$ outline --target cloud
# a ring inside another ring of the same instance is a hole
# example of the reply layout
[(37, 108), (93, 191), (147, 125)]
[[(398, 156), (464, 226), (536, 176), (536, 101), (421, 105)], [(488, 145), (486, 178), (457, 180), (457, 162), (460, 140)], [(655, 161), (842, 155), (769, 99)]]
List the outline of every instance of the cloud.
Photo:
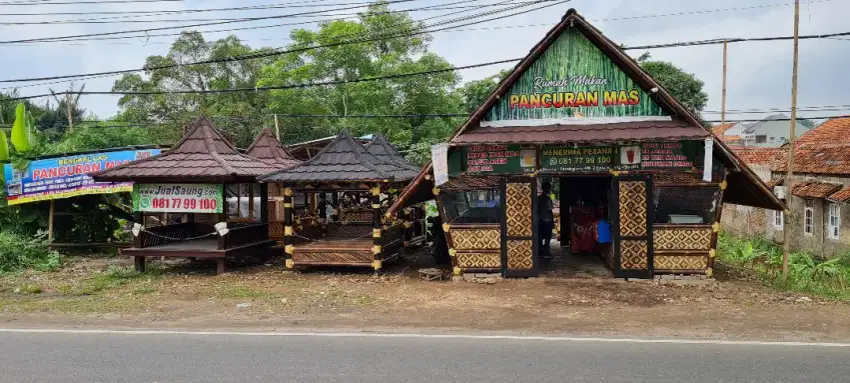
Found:
[[(763, 8), (664, 17), (611, 20), (617, 18), (710, 9), (751, 7), (760, 5), (730, 0), (684, 2), (673, 0), (636, 1), (604, 1), (577, 0), (533, 13), (467, 27), (461, 32), (435, 32), (431, 49), (458, 66), (521, 57), (561, 18), (568, 8), (573, 7), (616, 42), (632, 46), (723, 37), (754, 37), (792, 34), (793, 7), (762, 2)], [(3, 78), (33, 77), (92, 72), (140, 67), (149, 55), (166, 54), (173, 37), (160, 37), (148, 41), (128, 40), (86, 42), (82, 45), (40, 44), (21, 46), (3, 46), (4, 60), (0, 61), (0, 72)], [(767, 43), (736, 43), (729, 46), (727, 109), (790, 107), (791, 59), (792, 42), (783, 41)], [(843, 93), (850, 85), (850, 76), (843, 76), (843, 69), (850, 65), (850, 40), (807, 40), (800, 43), (799, 104), (803, 106), (849, 104)], [(720, 110), (722, 46), (710, 46), (651, 50), (653, 58), (672, 62), (704, 81), (709, 98), (708, 110)], [(25, 11), (109, 11), (179, 9), (244, 6), (247, 2), (232, 0), (203, 1), (193, 0), (180, 3), (155, 3), (16, 7), (0, 6), (0, 14)], [(117, 30), (149, 28), (175, 24), (152, 23), (98, 25), (82, 24), (38, 26), (0, 26), (0, 40), (103, 32)], [(850, 9), (850, 4), (837, 0), (817, 0), (801, 7), (801, 34), (840, 32), (847, 30), (842, 18)], [(235, 32), (251, 46), (284, 46), (292, 26)], [(84, 107), (102, 117), (113, 115), (117, 110), (117, 96), (83, 96), (82, 101)], [(249, 16), (264, 16), (302, 11), (289, 9), (267, 11), (206, 13), (186, 15), (156, 16), (162, 18), (203, 18)], [(512, 65), (508, 64), (460, 72), (465, 80), (484, 78)], [(87, 90), (108, 90), (117, 77), (85, 80)], [(50, 16), (24, 17), (0, 16), (0, 20), (21, 21), (69, 19), (82, 16)], [(397, 9), (445, 3), (427, 0), (393, 5)], [(209, 28), (241, 27), (247, 25), (268, 25), (284, 21), (270, 20), (266, 22), (232, 24)], [(23, 94), (44, 93), (49, 86), (21, 88)], [(437, 12), (415, 12), (413, 18), (433, 17)], [(208, 39), (225, 37), (226, 33), (206, 34)], [(50, 85), (56, 90), (65, 89), (67, 84)], [(266, 1), (253, 1), (249, 4), (270, 4)], [(731, 117), (755, 117), (750, 114)], [(643, 52), (630, 51), (636, 56)]]

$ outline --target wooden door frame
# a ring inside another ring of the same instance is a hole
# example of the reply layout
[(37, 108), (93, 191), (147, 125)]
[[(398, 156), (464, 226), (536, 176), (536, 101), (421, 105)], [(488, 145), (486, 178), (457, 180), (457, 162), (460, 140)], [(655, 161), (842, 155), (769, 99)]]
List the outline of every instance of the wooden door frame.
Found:
[[(639, 174), (631, 174), (627, 175), (614, 176), (612, 179), (612, 185), (611, 200), (609, 204), (609, 216), (612, 212), (614, 215), (611, 223), (613, 248), (615, 260), (613, 273), (616, 278), (626, 278), (651, 279), (653, 274), (654, 251), (653, 244), (653, 225), (655, 218), (655, 211), (653, 201), (653, 189), (652, 180), (649, 175)], [(646, 236), (628, 236), (624, 237), (620, 235), (620, 224), (619, 185), (620, 181), (641, 181), (645, 183), (646, 197)], [(620, 240), (642, 240), (647, 242), (647, 270), (626, 270), (622, 269), (621, 251)]]
[[(505, 277), (534, 277), (539, 276), (539, 245), (540, 245), (538, 229), (537, 204), (537, 184), (538, 178), (525, 176), (518, 177), (506, 177), (501, 180), (500, 189), (501, 204), (500, 205), (500, 223), (501, 251), (500, 251), (502, 275)], [(509, 237), (507, 233), (507, 183), (529, 183), (531, 186), (532, 232), (530, 237), (524, 236), (515, 236)], [(508, 257), (507, 240), (532, 240), (532, 268), (528, 270), (512, 270), (508, 269)]]

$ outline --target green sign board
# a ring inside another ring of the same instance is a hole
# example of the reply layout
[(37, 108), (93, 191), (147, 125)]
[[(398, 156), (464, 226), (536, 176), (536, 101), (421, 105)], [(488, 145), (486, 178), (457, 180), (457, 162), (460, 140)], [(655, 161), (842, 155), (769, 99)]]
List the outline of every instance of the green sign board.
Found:
[(536, 164), (536, 149), (522, 149), (520, 145), (477, 145), (465, 147), (464, 150), (466, 161), (466, 172), (469, 174), (493, 174), (533, 172)]
[(133, 184), (133, 211), (142, 212), (164, 212), (187, 213), (222, 213), (224, 204), (223, 191), (223, 186), (219, 184)]
[(641, 144), (641, 167), (645, 169), (685, 168), (694, 168), (695, 148), (689, 148), (688, 142), (650, 142)]
[(615, 147), (547, 147), (542, 149), (540, 163), (542, 172), (584, 172), (593, 173), (608, 172), (613, 166), (615, 151)]
[(582, 120), (591, 118), (613, 122), (619, 122), (656, 117), (669, 120), (669, 114), (663, 110), (625, 73), (600, 50), (575, 28), (568, 28), (558, 38), (527, 70), (508, 92), (487, 114), (481, 126), (516, 126), (531, 123), (527, 120), (535, 120), (541, 124), (549, 124), (566, 120)]

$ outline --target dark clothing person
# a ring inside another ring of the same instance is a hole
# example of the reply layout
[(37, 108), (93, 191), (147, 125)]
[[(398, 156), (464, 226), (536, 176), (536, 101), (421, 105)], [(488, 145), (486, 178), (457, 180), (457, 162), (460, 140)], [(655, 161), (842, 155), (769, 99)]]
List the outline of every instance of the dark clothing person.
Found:
[(543, 257), (551, 257), (550, 246), (552, 236), (554, 227), (553, 202), (549, 195), (551, 191), (549, 184), (544, 184), (542, 188), (542, 194), (538, 196), (537, 206), (538, 224), (538, 239), (540, 242), (539, 254)]

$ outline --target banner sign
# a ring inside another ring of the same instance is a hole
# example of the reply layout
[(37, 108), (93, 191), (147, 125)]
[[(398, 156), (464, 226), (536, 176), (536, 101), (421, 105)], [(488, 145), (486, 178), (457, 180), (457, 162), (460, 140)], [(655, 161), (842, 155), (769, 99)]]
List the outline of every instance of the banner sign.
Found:
[(581, 172), (596, 173), (607, 172), (613, 167), (613, 160), (615, 151), (613, 147), (548, 147), (542, 149), (541, 162), (541, 172)]
[(643, 168), (690, 168), (694, 166), (692, 158), (685, 154), (684, 148), (682, 142), (657, 142), (653, 143), (642, 143), (641, 146), (642, 159), (641, 160)]
[(95, 194), (105, 194), (132, 191), (132, 182), (117, 183), (105, 182), (94, 182), (88, 174), (159, 154), (161, 149), (151, 149), (149, 150), (129, 150), (78, 155), (37, 160), (31, 161), (26, 169), (18, 170), (14, 169), (12, 164), (5, 164), (4, 173), (7, 201), (9, 205), (14, 205), (32, 202), (73, 197), (82, 195)]
[(576, 28), (568, 28), (557, 39), (528, 69), (488, 113), (481, 126), (514, 126), (545, 125), (559, 123), (579, 123), (583, 120), (593, 120), (597, 122), (619, 122), (643, 120), (670, 120), (669, 114), (664, 111), (624, 72)]
[(133, 209), (137, 212), (163, 212), (186, 213), (223, 213), (223, 185), (219, 184), (134, 184), (133, 189)]
[(479, 145), (465, 147), (466, 161), (466, 171), (470, 174), (485, 174), (516, 173), (533, 172), (535, 168), (535, 164), (534, 151), (522, 150), (520, 145)]
[(448, 160), (448, 144), (444, 143), (431, 145), (432, 162), (432, 166), (434, 177), (434, 183), (436, 187), (448, 182), (449, 177)]

